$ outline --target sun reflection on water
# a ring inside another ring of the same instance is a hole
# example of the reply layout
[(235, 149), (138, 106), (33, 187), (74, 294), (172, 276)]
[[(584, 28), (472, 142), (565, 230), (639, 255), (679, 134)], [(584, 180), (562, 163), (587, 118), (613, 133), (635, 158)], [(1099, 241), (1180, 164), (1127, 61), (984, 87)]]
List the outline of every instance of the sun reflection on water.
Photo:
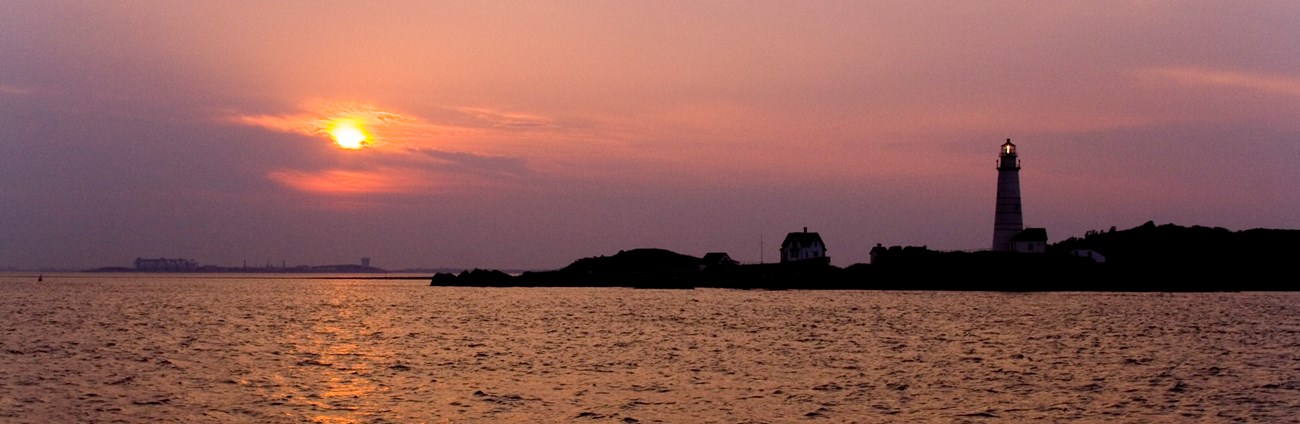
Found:
[(363, 298), (364, 294), (354, 287), (341, 285), (336, 287), (332, 294), (310, 310), (307, 331), (292, 332), (284, 336), (291, 338), (294, 353), (299, 359), (288, 372), (289, 386), (284, 388), (302, 395), (300, 402), (306, 418), (318, 423), (355, 423), (368, 422), (381, 408), (374, 398), (391, 390), (375, 381), (376, 373), (387, 369), (381, 364), (391, 361), (397, 352), (381, 343), (366, 343), (367, 335), (375, 335), (383, 324), (373, 319), (375, 305)]

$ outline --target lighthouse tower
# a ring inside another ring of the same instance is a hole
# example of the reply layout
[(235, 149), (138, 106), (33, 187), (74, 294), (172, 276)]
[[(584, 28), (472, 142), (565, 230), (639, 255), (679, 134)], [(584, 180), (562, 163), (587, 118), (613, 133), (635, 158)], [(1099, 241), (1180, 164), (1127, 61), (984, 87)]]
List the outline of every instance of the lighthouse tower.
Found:
[(1023, 230), (1020, 190), (1018, 172), (1020, 168), (1014, 144), (1008, 139), (1001, 147), (998, 165), (997, 193), (992, 251), (1009, 251), (1011, 246), (1011, 239)]

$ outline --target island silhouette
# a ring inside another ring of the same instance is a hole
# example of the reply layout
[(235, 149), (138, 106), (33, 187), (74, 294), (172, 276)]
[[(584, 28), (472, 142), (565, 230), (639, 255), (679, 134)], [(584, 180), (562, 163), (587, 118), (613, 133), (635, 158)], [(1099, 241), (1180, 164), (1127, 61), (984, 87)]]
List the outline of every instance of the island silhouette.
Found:
[(1300, 257), (1300, 230), (1272, 229), (1230, 230), (1219, 227), (1160, 225), (1151, 221), (1126, 230), (1093, 231), (1049, 245), (1040, 253), (996, 251), (940, 251), (921, 246), (875, 246), (870, 262), (838, 267), (821, 260), (762, 264), (738, 264), (718, 252), (698, 257), (657, 248), (626, 249), (610, 256), (581, 258), (560, 269), (512, 274), (497, 270), (476, 269), (453, 273), (437, 273), (430, 279), (430, 286), (517, 287), (627, 287), (657, 289), (723, 288), (779, 290), (969, 290), (992, 291), (1292, 291), (1300, 288), (1293, 277), (1295, 259)]
[[(999, 146), (993, 237), (990, 249), (974, 251), (937, 251), (924, 246), (874, 246), (868, 263), (857, 263), (843, 268), (831, 265), (826, 245), (817, 232), (789, 232), (780, 247), (778, 263), (740, 264), (724, 252), (713, 252), (697, 257), (659, 248), (637, 248), (606, 256), (582, 258), (559, 270), (514, 272), (480, 269), (433, 273), (431, 286), (526, 287), (624, 287), (674, 289), (704, 287), (777, 290), (804, 289), (1064, 291), (1188, 291), (1295, 290), (1300, 287), (1290, 277), (1295, 259), (1300, 257), (1300, 230), (1258, 228), (1236, 232), (1220, 227), (1157, 225), (1152, 221), (1126, 230), (1092, 230), (1051, 245), (1045, 228), (1024, 227), (1020, 179), (1021, 161), (1017, 146), (1008, 139)], [(369, 266), (369, 258), (362, 258), (362, 265), (345, 265), (247, 268), (201, 267), (191, 259), (137, 259), (135, 268), (105, 268), (97, 271), (177, 272), (275, 272), (384, 273), (388, 271)]]

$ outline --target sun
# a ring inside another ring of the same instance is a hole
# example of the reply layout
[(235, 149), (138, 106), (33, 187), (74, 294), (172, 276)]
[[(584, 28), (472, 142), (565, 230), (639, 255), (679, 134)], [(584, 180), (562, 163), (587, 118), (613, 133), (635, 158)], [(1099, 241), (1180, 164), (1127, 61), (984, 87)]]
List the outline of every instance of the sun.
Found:
[(360, 122), (355, 119), (339, 119), (331, 122), (327, 130), (328, 134), (333, 138), (335, 144), (342, 148), (352, 150), (360, 149), (368, 145), (369, 136), (364, 130)]

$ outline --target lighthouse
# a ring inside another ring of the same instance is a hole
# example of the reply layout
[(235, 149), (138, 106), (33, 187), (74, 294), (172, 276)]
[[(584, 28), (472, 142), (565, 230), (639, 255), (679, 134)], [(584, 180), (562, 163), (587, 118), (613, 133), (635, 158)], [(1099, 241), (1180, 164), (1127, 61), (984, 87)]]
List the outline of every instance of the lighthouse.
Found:
[(1023, 230), (1023, 223), (1018, 172), (1020, 168), (1014, 144), (1008, 139), (1001, 147), (998, 165), (997, 193), (992, 251), (1010, 251), (1012, 238)]

